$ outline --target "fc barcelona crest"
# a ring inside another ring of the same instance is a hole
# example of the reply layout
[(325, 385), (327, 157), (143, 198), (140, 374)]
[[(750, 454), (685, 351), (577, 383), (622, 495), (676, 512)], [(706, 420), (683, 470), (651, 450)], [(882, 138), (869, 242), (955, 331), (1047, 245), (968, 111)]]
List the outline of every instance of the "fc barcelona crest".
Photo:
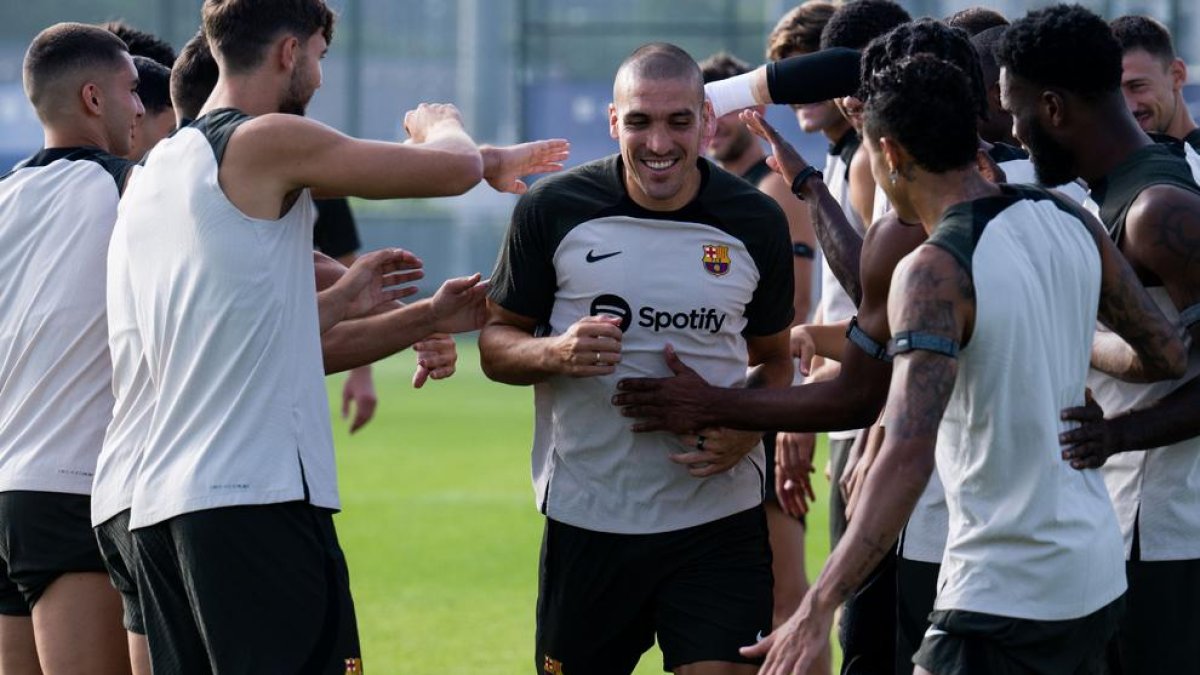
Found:
[(727, 246), (708, 244), (704, 244), (702, 261), (706, 271), (715, 276), (723, 276), (729, 271), (731, 263)]

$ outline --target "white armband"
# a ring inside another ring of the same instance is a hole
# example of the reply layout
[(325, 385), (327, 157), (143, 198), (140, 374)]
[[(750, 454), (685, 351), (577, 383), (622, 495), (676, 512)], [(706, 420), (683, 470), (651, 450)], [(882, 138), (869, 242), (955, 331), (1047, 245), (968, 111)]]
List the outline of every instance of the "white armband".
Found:
[(755, 70), (726, 79), (711, 82), (705, 85), (705, 95), (711, 102), (716, 116), (720, 117), (738, 110), (758, 105), (754, 97), (754, 85)]

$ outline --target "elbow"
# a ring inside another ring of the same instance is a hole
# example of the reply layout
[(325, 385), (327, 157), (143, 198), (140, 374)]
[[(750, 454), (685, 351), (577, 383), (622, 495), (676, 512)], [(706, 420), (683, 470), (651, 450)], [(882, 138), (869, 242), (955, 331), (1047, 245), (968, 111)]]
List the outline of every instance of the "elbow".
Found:
[(883, 388), (862, 386), (857, 389), (857, 397), (853, 422), (853, 428), (864, 429), (874, 424), (878, 420), (887, 398), (887, 389), (886, 384)]

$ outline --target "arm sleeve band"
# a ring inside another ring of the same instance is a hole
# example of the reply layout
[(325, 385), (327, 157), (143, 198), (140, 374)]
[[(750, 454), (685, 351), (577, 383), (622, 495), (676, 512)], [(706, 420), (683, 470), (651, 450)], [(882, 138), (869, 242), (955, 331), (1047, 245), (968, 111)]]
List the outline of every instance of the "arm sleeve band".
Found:
[(1200, 322), (1200, 304), (1195, 304), (1183, 310), (1180, 314), (1180, 322), (1185, 330), (1190, 330), (1193, 325)]
[(894, 356), (916, 350), (921, 350), (956, 358), (959, 350), (958, 342), (945, 337), (919, 331), (905, 331), (895, 335), (889, 345), (889, 355)]
[(809, 259), (815, 259), (815, 252), (812, 246), (804, 242), (794, 241), (792, 247), (794, 257)]
[(860, 328), (856, 317), (852, 317), (846, 335), (849, 341), (861, 349), (869, 356), (874, 359), (885, 362), (891, 362), (892, 358), (886, 346), (876, 341), (868, 334)]
[(721, 80), (710, 82), (705, 85), (705, 95), (712, 103), (716, 117), (720, 117), (734, 111), (753, 106), (758, 105), (753, 92), (753, 82), (754, 70), (750, 72)]
[(805, 55), (787, 58), (767, 65), (767, 83), (772, 102), (778, 104), (802, 104), (815, 103), (854, 94), (860, 89), (860, 51), (846, 48), (832, 48)]

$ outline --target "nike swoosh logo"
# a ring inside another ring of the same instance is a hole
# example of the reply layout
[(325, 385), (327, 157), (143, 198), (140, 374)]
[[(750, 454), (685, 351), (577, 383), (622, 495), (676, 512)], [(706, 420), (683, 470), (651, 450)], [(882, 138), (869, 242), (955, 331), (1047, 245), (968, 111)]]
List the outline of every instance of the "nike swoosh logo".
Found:
[(594, 250), (590, 250), (586, 256), (586, 261), (589, 263), (593, 263), (618, 255), (622, 253), (622, 251), (618, 251), (610, 253), (597, 255)]
[(760, 630), (757, 635), (756, 638), (756, 642), (761, 642), (765, 637), (762, 631)]

